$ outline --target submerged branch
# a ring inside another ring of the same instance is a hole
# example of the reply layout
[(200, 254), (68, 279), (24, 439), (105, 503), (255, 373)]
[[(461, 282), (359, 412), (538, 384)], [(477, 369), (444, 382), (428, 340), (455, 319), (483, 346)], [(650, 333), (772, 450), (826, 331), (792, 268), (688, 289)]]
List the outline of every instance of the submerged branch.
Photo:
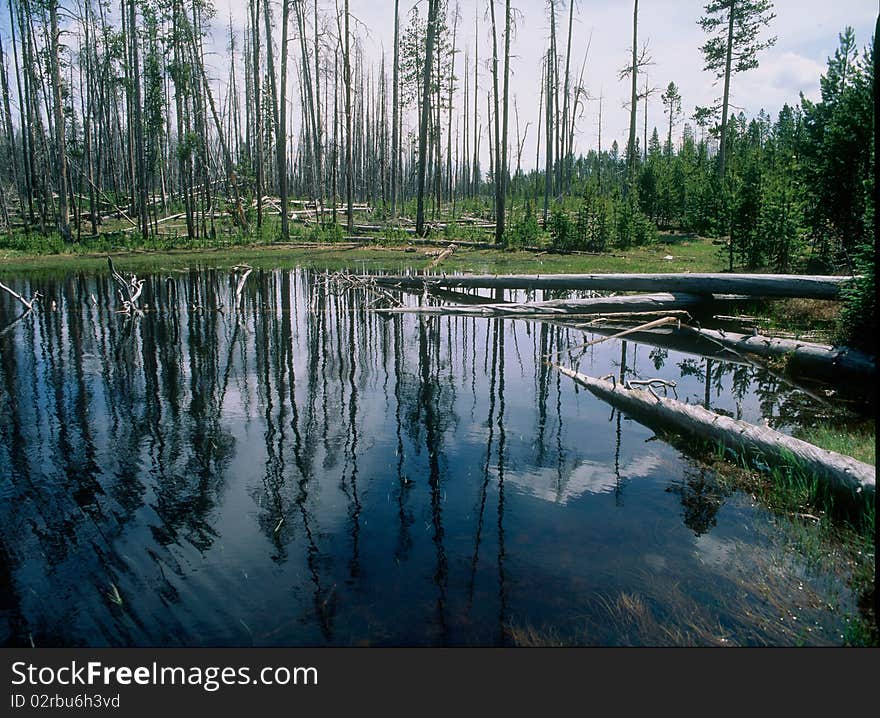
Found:
[(112, 257), (107, 256), (108, 264), (112, 276), (119, 288), (119, 295), (123, 305), (122, 312), (131, 315), (144, 315), (141, 309), (137, 306), (137, 302), (143, 290), (144, 280), (140, 280), (132, 273), (127, 282), (116, 270), (112, 261)]
[(40, 296), (40, 292), (35, 292), (30, 301), (24, 298), (23, 296), (1, 282), (0, 283), (0, 289), (2, 289), (8, 293), (22, 304), (28, 312), (33, 309), (33, 304), (39, 300)]

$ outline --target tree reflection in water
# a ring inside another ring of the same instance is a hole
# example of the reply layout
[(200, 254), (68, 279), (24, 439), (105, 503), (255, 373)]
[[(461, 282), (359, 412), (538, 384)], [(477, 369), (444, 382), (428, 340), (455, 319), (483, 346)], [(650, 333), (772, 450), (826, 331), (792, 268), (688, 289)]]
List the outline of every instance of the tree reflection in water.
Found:
[[(422, 644), (504, 644), (517, 620), (570, 626), (596, 590), (639, 590), (643, 554), (663, 555), (670, 569), (698, 584), (706, 569), (694, 559), (694, 539), (709, 532), (749, 537), (748, 522), (770, 521), (758, 508), (730, 507), (707, 471), (695, 467), (645, 429), (596, 399), (561, 381), (544, 361), (583, 341), (581, 333), (559, 325), (466, 317), (383, 316), (369, 310), (374, 296), (340, 287), (328, 274), (308, 270), (252, 272), (237, 306), (234, 277), (227, 271), (193, 269), (145, 277), (143, 318), (123, 316), (109, 276), (79, 274), (28, 280), (27, 292), (41, 291), (46, 301), (0, 339), (0, 636), (9, 645)], [(756, 368), (609, 340), (575, 358), (588, 371), (626, 378), (659, 375), (676, 380), (681, 398), (747, 419), (785, 425), (827, 409)], [(14, 318), (16, 306), (0, 296), (0, 326)]]

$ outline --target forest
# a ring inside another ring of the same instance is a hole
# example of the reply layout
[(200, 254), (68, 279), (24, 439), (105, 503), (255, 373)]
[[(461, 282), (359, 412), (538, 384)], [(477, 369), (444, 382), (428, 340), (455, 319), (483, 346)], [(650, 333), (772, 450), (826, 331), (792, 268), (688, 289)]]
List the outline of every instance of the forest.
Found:
[[(139, 242), (156, 247), (233, 237), (239, 242), (329, 241), (377, 233), (386, 240), (433, 235), (449, 239), (487, 238), (502, 248), (545, 246), (555, 251), (603, 252), (652, 244), (660, 233), (681, 232), (715, 239), (728, 270), (795, 272), (816, 270), (862, 275), (845, 306), (846, 339), (870, 336), (874, 327), (874, 49), (860, 46), (851, 27), (844, 27), (821, 81), (821, 99), (792, 98), (774, 119), (763, 112), (749, 118), (732, 103), (731, 87), (776, 42), (771, 0), (711, 0), (695, 18), (706, 39), (692, 54), (716, 80), (720, 96), (711, 107), (689, 106), (672, 77), (653, 88), (647, 74), (652, 61), (635, 0), (619, 77), (630, 87), (628, 139), (603, 145), (602, 97), (588, 87), (589, 45), (575, 20), (584, 10), (575, 1), (547, 0), (545, 11), (549, 31), (541, 72), (538, 127), (521, 126), (517, 100), (509, 101), (519, 13), (513, 3), (489, 1), (470, 19), (450, 0), (429, 0), (408, 9), (387, 3), (395, 41), (387, 57), (375, 58), (364, 50), (365, 28), (345, 2), (248, 0), (245, 26), (227, 24), (224, 57), (206, 58), (211, 31), (223, 23), (211, 3), (200, 0), (7, 0), (7, 18), (0, 34), (0, 156), (0, 247), (58, 253), (79, 245), (104, 249)], [(663, 105), (661, 126), (648, 126), (650, 97)], [(598, 105), (597, 127), (582, 127), (586, 104)], [(463, 47), (460, 36), (471, 21), (479, 43)], [(597, 138), (595, 146), (584, 147), (584, 133)]]
[[(875, 241), (875, 18), (854, 6), (827, 12), (818, 0), (708, 0), (671, 3), (522, 0), (0, 0), (0, 497), (0, 646), (876, 645), (876, 403)], [(791, 51), (792, 28), (819, 27)]]

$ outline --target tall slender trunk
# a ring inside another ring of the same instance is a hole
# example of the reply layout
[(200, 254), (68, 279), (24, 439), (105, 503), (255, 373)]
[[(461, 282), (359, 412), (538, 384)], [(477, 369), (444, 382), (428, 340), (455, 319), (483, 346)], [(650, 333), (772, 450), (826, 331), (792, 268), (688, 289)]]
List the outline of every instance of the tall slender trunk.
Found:
[(395, 0), (394, 7), (394, 39), (392, 79), (392, 113), (391, 184), (391, 215), (393, 219), (397, 217), (398, 171), (399, 148), (400, 142), (399, 108), (399, 0)]
[(320, 220), (323, 228), (324, 222), (325, 188), (324, 177), (323, 125), (320, 92), (321, 81), (320, 74), (320, 50), (318, 0), (315, 0), (313, 8), (314, 26), (314, 76), (311, 90), (314, 100), (315, 122), (315, 138), (314, 136), (316, 170), (318, 186), (320, 205)]
[(129, 8), (130, 56), (131, 70), (130, 76), (131, 82), (133, 116), (129, 119), (134, 125), (134, 134), (135, 184), (132, 189), (133, 196), (137, 193), (137, 206), (138, 222), (142, 236), (145, 240), (149, 234), (149, 227), (147, 211), (147, 194), (145, 165), (143, 152), (144, 148), (143, 106), (141, 88), (141, 79), (139, 53), (139, 39), (137, 35), (136, 8), (136, 0), (129, 0)]
[(7, 150), (7, 159), (12, 175), (12, 179), (19, 198), (19, 207), (22, 219), (27, 228), (27, 221), (24, 209), (25, 204), (18, 174), (18, 166), (15, 143), (15, 137), (10, 104), (8, 82), (2, 41), (0, 37), (0, 85), (2, 90), (3, 118), (4, 125), (8, 139)]
[[(570, 111), (573, 116), (573, 109), (570, 105), (570, 64), (572, 40), (573, 19), (575, 0), (569, 0), (569, 18), (566, 51), (565, 77), (564, 80), (564, 98), (562, 118), (562, 127), (563, 151), (561, 159), (564, 164), (564, 173), (567, 178), (568, 174), (568, 168), (570, 161), (571, 147), (565, 145), (570, 134), (570, 125), (573, 124), (573, 117), (570, 117)], [(566, 189), (571, 189), (567, 185)]]
[(34, 219), (32, 173), (32, 159), (33, 155), (32, 142), (32, 131), (24, 98), (25, 94), (22, 85), (22, 78), (23, 74), (20, 67), (16, 39), (16, 19), (13, 11), (12, 0), (8, 0), (10, 20), (11, 41), (16, 81), (16, 86), (19, 105), (19, 116), (20, 126), (22, 167), (24, 178), (24, 191), (27, 203), (27, 214), (24, 213), (24, 207), (21, 208), (25, 223), (25, 230), (28, 231), (29, 225)]
[(56, 137), (55, 145), (58, 194), (57, 226), (63, 241), (68, 244), (72, 240), (69, 222), (68, 189), (68, 176), (65, 137), (65, 125), (62, 100), (62, 89), (60, 69), (60, 35), (57, 17), (58, 4), (56, 0), (49, 0), (48, 7), (50, 19), (51, 44), (50, 55), (52, 82), (53, 111)]
[(278, 96), (276, 81), (274, 54), (274, 49), (272, 43), (271, 15), (269, 7), (269, 0), (264, 0), (263, 5), (264, 23), (265, 29), (267, 70), (268, 80), (271, 102), (271, 107), (272, 119), (275, 132), (279, 132), (279, 119)]
[(493, 92), (494, 134), (494, 169), (493, 178), (495, 193), (495, 206), (494, 211), (496, 224), (495, 243), (500, 243), (500, 236), (497, 229), (504, 224), (500, 216), (503, 203), (502, 197), (503, 189), (503, 181), (502, 144), (500, 122), (501, 124), (500, 100), (498, 74), (498, 62), (497, 29), (495, 11), (495, 0), (490, 0), (489, 5), (490, 11), (492, 38), (492, 62), (491, 66), (492, 72)]
[(648, 100), (650, 91), (649, 89), (648, 74), (646, 71), (645, 76), (644, 107), (643, 139), (642, 152), (642, 156), (644, 160), (646, 160), (648, 147), (647, 142), (648, 120)]
[(428, 139), (429, 117), (431, 110), (431, 83), (434, 47), (437, 28), (437, 22), (439, 6), (439, 0), (429, 0), (425, 64), (423, 69), (422, 106), (420, 122), (419, 141), (417, 202), (416, 232), (420, 237), (425, 235), (424, 197), (427, 166), (427, 145)]
[(251, 0), (252, 41), (252, 62), (254, 106), (254, 131), (255, 155), (257, 227), (262, 229), (263, 216), (264, 172), (263, 143), (263, 110), (261, 102), (261, 86), (260, 45), (259, 10), (259, 0)]
[(600, 91), (597, 126), (598, 124), (598, 133), (597, 156), (598, 160), (597, 165), (597, 178), (598, 190), (601, 195), (602, 187), (602, 148), (602, 112), (604, 96), (604, 93)]
[(479, 95), (479, 43), (477, 39), (479, 36), (479, 20), (478, 15), (475, 11), (475, 48), (474, 69), (474, 96), (473, 105), (474, 109), (473, 122), (473, 163), (472, 167), (473, 177), (473, 182), (471, 196), (475, 198), (479, 190), (479, 128), (478, 117)]
[(502, 116), (502, 130), (500, 138), (501, 150), (501, 167), (499, 173), (501, 186), (500, 199), (496, 221), (496, 233), (495, 238), (496, 244), (500, 244), (504, 241), (505, 225), (505, 211), (507, 190), (508, 168), (509, 91), (510, 59), (511, 9), (510, 0), (506, 0), (505, 13), (505, 39), (503, 81)]
[(634, 0), (631, 79), (630, 123), (627, 153), (628, 167), (628, 191), (632, 190), (635, 180), (636, 159), (635, 154), (637, 111), (637, 101), (638, 97), (637, 86), (638, 65), (637, 50), (638, 0)]
[(536, 200), (540, 191), (540, 155), (542, 124), (542, 116), (544, 111), (545, 79), (545, 69), (542, 65), (542, 70), (539, 95), (539, 107), (537, 119), (536, 161), (535, 168), (536, 184), (534, 190), (534, 196)]
[(290, 0), (282, 0), (282, 27), (281, 32), (279, 106), (278, 125), (276, 135), (276, 158), (281, 211), (281, 227), (282, 241), (289, 242), (288, 182), (288, 176), (286, 156), (287, 122), (286, 102), (287, 92), (288, 27)]
[(548, 49), (546, 60), (545, 79), (546, 83), (545, 90), (546, 103), (545, 108), (545, 178), (543, 213), (543, 224), (546, 229), (548, 225), (549, 199), (552, 191), (553, 173), (553, 147), (554, 149), (552, 100), (553, 86), (553, 64), (552, 49)]
[(731, 0), (729, 10), (727, 45), (726, 52), (724, 86), (722, 104), (722, 115), (718, 170), (719, 179), (723, 180), (725, 175), (728, 128), (729, 98), (731, 75), (733, 41), (736, 7), (736, 0)]

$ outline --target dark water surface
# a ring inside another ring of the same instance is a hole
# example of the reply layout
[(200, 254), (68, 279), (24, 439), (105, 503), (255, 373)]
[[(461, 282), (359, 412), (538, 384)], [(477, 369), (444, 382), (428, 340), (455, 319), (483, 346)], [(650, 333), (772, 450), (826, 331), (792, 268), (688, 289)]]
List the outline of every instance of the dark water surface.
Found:
[[(497, 644), (836, 643), (854, 599), (834, 573), (811, 568), (792, 547), (779, 520), (743, 493), (722, 489), (713, 474), (543, 364), (544, 355), (584, 341), (583, 332), (519, 320), (379, 315), (368, 310), (376, 296), (336, 285), (324, 274), (304, 270), (255, 271), (247, 281), (242, 311), (234, 309), (235, 281), (227, 271), (195, 270), (149, 275), (142, 300), (151, 310), (134, 321), (117, 312), (119, 301), (106, 275), (75, 275), (18, 282), (17, 289), (44, 293), (37, 311), (0, 338), (0, 644), (27, 645), (152, 645)], [(756, 369), (612, 340), (592, 347), (578, 360), (582, 372), (674, 379), (680, 400), (703, 403), (747, 420), (785, 426), (791, 414), (822, 409)], [(6, 294), (0, 296), (0, 328), (16, 317), (18, 309)]]

